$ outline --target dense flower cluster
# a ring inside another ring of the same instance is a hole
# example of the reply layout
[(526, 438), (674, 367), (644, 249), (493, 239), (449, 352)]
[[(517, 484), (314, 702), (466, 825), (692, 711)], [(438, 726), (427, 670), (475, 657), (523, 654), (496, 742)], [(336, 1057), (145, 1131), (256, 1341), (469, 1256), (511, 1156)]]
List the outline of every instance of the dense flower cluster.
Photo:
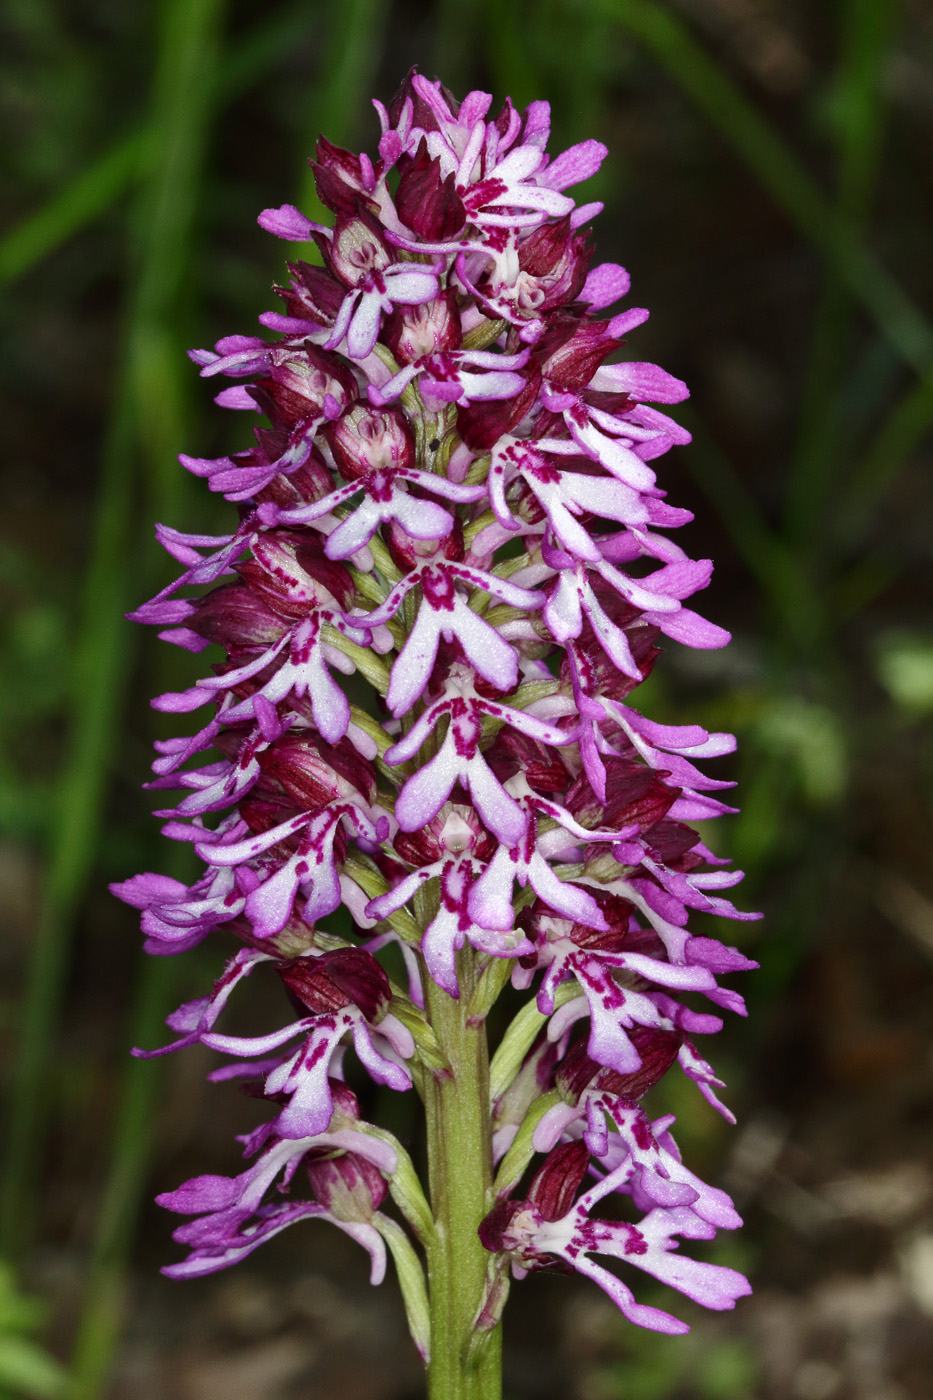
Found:
[[(209, 705), (213, 715), (194, 736), (160, 744), (153, 787), (184, 792), (164, 816), (169, 837), (192, 843), (205, 869), (193, 886), (150, 873), (115, 888), (141, 911), (148, 952), (176, 954), (219, 930), (241, 943), (212, 992), (171, 1016), (176, 1048), (198, 1042), (231, 1057), (213, 1078), (259, 1077), (276, 1116), (245, 1140), (250, 1166), (240, 1177), (198, 1177), (160, 1201), (195, 1218), (176, 1232), (192, 1253), (167, 1271), (178, 1277), (224, 1268), (299, 1217), (329, 1218), (368, 1247), (379, 1279), (388, 1220), (377, 1208), (399, 1171), (399, 1145), (361, 1118), (341, 1068), (349, 1045), (375, 1081), (401, 1091), (438, 1072), (422, 995), (425, 977), (457, 999), (463, 957), (473, 958), (482, 979), (531, 991), (540, 1016), (495, 1087), (489, 1125), (501, 1176), (481, 1237), (501, 1274), (567, 1264), (597, 1281), (636, 1324), (672, 1332), (686, 1329), (673, 1316), (636, 1304), (626, 1284), (587, 1256), (622, 1258), (712, 1308), (730, 1307), (749, 1287), (733, 1270), (672, 1254), (679, 1237), (705, 1240), (740, 1223), (729, 1200), (683, 1167), (665, 1118), (652, 1122), (638, 1102), (675, 1061), (718, 1109), (717, 1079), (692, 1040), (720, 1028), (719, 1009), (744, 1010), (720, 976), (754, 965), (734, 949), (687, 931), (691, 910), (744, 919), (722, 893), (738, 880), (687, 825), (728, 811), (696, 761), (731, 752), (732, 736), (647, 721), (628, 702), (657, 659), (661, 635), (698, 649), (724, 646), (729, 636), (684, 604), (710, 581), (711, 562), (691, 560), (664, 532), (691, 519), (658, 488), (653, 462), (689, 435), (658, 407), (683, 400), (686, 386), (656, 366), (618, 357), (646, 310), (602, 314), (630, 289), (623, 267), (592, 263), (586, 225), (602, 206), (576, 206), (565, 190), (597, 172), (606, 150), (592, 139), (549, 159), (547, 103), (489, 118), (490, 96), (474, 91), (459, 105), (439, 84), (412, 74), (381, 119), (378, 161), (319, 142), (313, 173), (334, 229), (313, 223), (290, 205), (262, 214), (260, 225), (283, 239), (317, 244), (322, 265), (292, 261), (280, 311), (260, 318), (278, 340), (233, 335), (192, 356), (206, 378), (232, 378), (216, 402), (265, 416), (246, 452), (183, 464), (240, 508), (238, 529), (221, 538), (157, 531), (185, 572), (133, 616), (192, 652), (218, 643), (225, 656), (190, 690), (154, 702), (179, 716)], [(258, 968), (283, 982), (295, 1014), (267, 1035), (246, 1039), (216, 1029), (232, 990)], [(407, 992), (393, 984), (375, 955), (390, 940), (402, 946), (411, 979)], [(633, 1223), (600, 1219), (593, 1211), (609, 1193), (628, 1197)], [(359, 931), (350, 944), (325, 924), (342, 903)], [(520, 1185), (534, 1153), (548, 1154), (529, 1185)], [(430, 918), (418, 922), (416, 900), (430, 891)], [(713, 1011), (685, 1005), (683, 993), (701, 994)]]

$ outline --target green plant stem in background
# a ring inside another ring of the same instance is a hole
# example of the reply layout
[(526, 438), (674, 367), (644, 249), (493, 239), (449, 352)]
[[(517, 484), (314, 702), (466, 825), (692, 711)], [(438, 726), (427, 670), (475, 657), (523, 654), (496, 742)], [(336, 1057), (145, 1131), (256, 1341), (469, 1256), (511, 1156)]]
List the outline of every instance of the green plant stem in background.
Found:
[[(190, 261), (208, 129), (214, 114), (215, 83), (226, 0), (169, 0), (163, 10), (152, 106), (159, 158), (140, 201), (137, 238), (140, 254), (140, 273), (130, 341), (133, 351), (127, 393), (134, 405), (147, 492), (158, 519), (173, 519), (178, 512), (185, 485), (174, 458), (174, 447), (185, 438), (185, 363), (177, 337), (177, 305)], [(123, 1074), (121, 1098), (67, 1393), (68, 1400), (93, 1400), (104, 1392), (123, 1320), (125, 1265), (130, 1252), (149, 1159), (150, 1125), (159, 1076), (153, 1064), (129, 1059)], [(171, 959), (142, 959), (137, 975), (137, 988), (130, 1028), (130, 1044), (147, 1046), (158, 1038), (175, 969)]]
[[(161, 1077), (151, 1061), (132, 1059), (124, 1071), (106, 1183), (99, 1211), (94, 1252), (84, 1284), (83, 1303), (65, 1395), (66, 1400), (91, 1400), (103, 1394), (120, 1334), (126, 1304), (125, 1264), (134, 1239), (136, 1218), (149, 1164), (152, 1125)], [(174, 966), (169, 959), (141, 960), (129, 1027), (131, 1044), (154, 1044), (163, 1029), (166, 1005), (171, 995)]]
[(933, 329), (894, 279), (860, 241), (754, 105), (673, 14), (648, 0), (598, 0), (598, 10), (609, 14), (624, 28), (642, 42), (741, 158), (797, 229), (832, 261), (842, 279), (909, 366), (922, 375), (933, 360)]
[[(302, 160), (310, 157), (320, 133), (336, 144), (352, 142), (382, 46), (382, 33), (388, 18), (388, 6), (378, 0), (333, 0), (329, 7), (330, 35), (311, 102), (303, 140)], [(318, 198), (312, 172), (308, 168), (298, 196), (298, 205), (309, 218), (319, 222), (330, 215)], [(321, 260), (316, 244), (297, 245), (304, 260), (320, 264)]]
[(116, 204), (145, 165), (151, 145), (151, 134), (146, 130), (138, 130), (115, 145), (80, 174), (42, 208), (15, 227), (0, 242), (0, 285), (14, 280), (25, 273)]
[[(841, 413), (838, 386), (844, 373), (845, 353), (851, 338), (852, 292), (830, 262), (816, 315), (813, 341), (795, 452), (789, 478), (786, 528), (790, 538), (813, 555), (823, 552), (822, 523), (839, 469)], [(829, 107), (838, 146), (837, 216), (856, 231), (865, 222), (878, 174), (885, 109), (881, 88), (882, 69), (896, 26), (900, 6), (890, 0), (848, 0), (840, 16), (840, 60)]]
[[(135, 182), (152, 178), (152, 161), (157, 158), (156, 135), (147, 122), (116, 143), (32, 215), (27, 216), (0, 240), (0, 286), (21, 277), (117, 204)], [(254, 26), (227, 53), (220, 69), (214, 103), (217, 110), (236, 99), (274, 66), (293, 44), (308, 33), (307, 5), (303, 0), (282, 14)]]
[(501, 1323), (493, 1332), (471, 1366), (467, 1353), (483, 1298), (489, 1257), (476, 1231), (492, 1204), (489, 1196), (492, 1179), (489, 1116), (489, 1065), (485, 1022), (472, 1026), (467, 1010), (474, 989), (475, 955), (469, 947), (457, 957), (461, 997), (456, 1002), (429, 978), (425, 979), (426, 1012), (450, 1069), (449, 1077), (426, 1076), (425, 1101), (431, 1205), (435, 1222), (434, 1235), (427, 1254), (431, 1317), (430, 1400), (497, 1400), (501, 1392)]
[(20, 1058), (13, 1087), (0, 1240), (5, 1253), (15, 1254), (31, 1233), (50, 1090), (50, 1076), (75, 913), (94, 860), (118, 720), (134, 645), (127, 635), (121, 612), (136, 591), (132, 565), (141, 548), (134, 517), (134, 462), (141, 448), (148, 452), (149, 495), (161, 510), (170, 504), (178, 469), (167, 472), (163, 455), (179, 441), (180, 404), (176, 358), (180, 353), (171, 331), (183, 282), (210, 105), (211, 79), (222, 0), (173, 0), (164, 8), (153, 117), (158, 159), (140, 209), (135, 232), (139, 271), (126, 336), (125, 367), (104, 452), (96, 526), (76, 645), (69, 745), (60, 786), (60, 807), (51, 835), (43, 899), (23, 1011)]

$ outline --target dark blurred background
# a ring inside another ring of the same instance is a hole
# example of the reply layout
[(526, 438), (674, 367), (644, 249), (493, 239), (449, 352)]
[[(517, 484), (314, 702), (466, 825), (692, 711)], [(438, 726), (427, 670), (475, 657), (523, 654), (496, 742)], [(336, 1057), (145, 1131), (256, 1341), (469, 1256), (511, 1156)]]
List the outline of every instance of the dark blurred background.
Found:
[(5, 1181), (0, 1289), (0, 1394), (87, 1400), (413, 1400), (421, 1385), (392, 1282), (370, 1291), (362, 1255), (338, 1232), (303, 1225), (226, 1274), (183, 1285), (157, 1273), (178, 1251), (151, 1197), (199, 1171), (235, 1172), (235, 1135), (254, 1125), (256, 1111), (230, 1087), (204, 1085), (207, 1053), (133, 1062), (128, 1046), (160, 1044), (164, 1014), (210, 981), (218, 953), (145, 960), (133, 913), (109, 898), (105, 885), (141, 869), (176, 870), (139, 791), (160, 726), (147, 697), (192, 682), (199, 664), (126, 624), (121, 614), (173, 576), (152, 542), (152, 521), (225, 532), (231, 509), (183, 476), (176, 452), (208, 456), (245, 446), (245, 428), (216, 410), (183, 351), (253, 329), (288, 250), (256, 227), (258, 211), (289, 200), (316, 214), (305, 160), (318, 134), (374, 152), (378, 127), (368, 97), (389, 98), (413, 62), (452, 88), (552, 101), (555, 150), (592, 135), (611, 149), (601, 174), (577, 197), (606, 201), (595, 231), (599, 259), (622, 261), (652, 319), (629, 348), (690, 382), (693, 446), (664, 458), (661, 483), (697, 516), (682, 542), (717, 568), (703, 611), (735, 633), (727, 652), (689, 654), (672, 645), (641, 695), (652, 717), (737, 730), (740, 816), (722, 820), (709, 839), (748, 871), (743, 897), (766, 921), (722, 931), (763, 964), (748, 981), (751, 1016), (709, 1045), (741, 1121), (729, 1130), (694, 1092), (663, 1088), (654, 1107), (675, 1111), (689, 1164), (736, 1194), (748, 1226), (712, 1256), (747, 1269), (757, 1293), (729, 1316), (699, 1316), (686, 1340), (637, 1332), (589, 1284), (540, 1274), (515, 1288), (507, 1316), (506, 1393), (510, 1400), (927, 1400), (933, 1374), (933, 1204), (930, 991), (933, 969), (933, 880), (930, 876), (933, 638), (929, 601), (933, 363), (931, 212), (933, 208), (933, 10), (920, 0), (437, 0), (275, 0), (261, 8), (234, 0), (6, 0), (0, 45), (3, 470), (0, 492), (0, 890)]

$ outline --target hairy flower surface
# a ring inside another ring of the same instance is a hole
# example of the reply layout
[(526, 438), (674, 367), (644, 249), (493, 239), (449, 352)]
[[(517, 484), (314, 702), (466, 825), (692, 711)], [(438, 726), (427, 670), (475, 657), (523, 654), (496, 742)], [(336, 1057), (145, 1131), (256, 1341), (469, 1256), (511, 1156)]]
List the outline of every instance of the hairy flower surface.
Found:
[[(501, 1164), (478, 1236), (494, 1261), (475, 1329), (496, 1324), (507, 1271), (567, 1266), (595, 1280), (635, 1324), (671, 1332), (687, 1330), (673, 1315), (637, 1303), (627, 1283), (591, 1256), (630, 1264), (711, 1308), (729, 1308), (749, 1287), (735, 1271), (682, 1256), (674, 1238), (706, 1240), (741, 1223), (728, 1199), (683, 1167), (666, 1118), (652, 1122), (638, 1102), (675, 1062), (724, 1115), (714, 1072), (693, 1043), (745, 1007), (721, 977), (754, 966), (743, 954), (687, 927), (691, 911), (744, 920), (723, 893), (738, 881), (688, 824), (732, 811), (714, 794), (729, 786), (696, 765), (733, 749), (732, 736), (643, 718), (631, 700), (659, 657), (661, 636), (694, 648), (723, 647), (729, 635), (685, 604), (710, 581), (711, 562), (691, 560), (667, 533), (692, 517), (666, 501), (655, 463), (690, 436), (661, 408), (686, 398), (686, 386), (656, 366), (628, 358), (627, 337), (649, 313), (610, 308), (629, 292), (629, 275), (615, 263), (593, 266), (588, 224), (601, 205), (577, 206), (567, 191), (597, 172), (606, 148), (592, 139), (551, 158), (547, 103), (491, 114), (490, 95), (473, 91), (459, 105), (441, 85), (413, 72), (388, 108), (376, 103), (381, 132), (376, 160), (320, 141), (312, 169), (334, 228), (313, 223), (289, 204), (259, 217), (279, 239), (316, 244), (322, 264), (292, 261), (280, 311), (260, 318), (279, 340), (234, 335), (191, 355), (203, 377), (233, 379), (216, 402), (263, 415), (248, 448), (216, 460), (180, 459), (239, 509), (229, 536), (187, 535), (160, 525), (159, 538), (185, 572), (133, 615), (192, 653), (215, 648), (195, 685), (153, 703), (177, 715), (211, 707), (197, 734), (159, 744), (152, 787), (183, 793), (162, 815), (168, 837), (191, 843), (204, 871), (191, 885), (150, 872), (113, 888), (141, 913), (147, 951), (166, 955), (224, 936), (233, 953), (210, 994), (172, 1014), (173, 1050), (197, 1041), (229, 1058), (213, 1078), (252, 1078), (276, 1114), (245, 1141), (251, 1164), (239, 1177), (199, 1177), (159, 1200), (194, 1219), (175, 1233), (193, 1252), (166, 1272), (180, 1277), (226, 1267), (299, 1218), (329, 1219), (368, 1248), (378, 1282), (391, 1244), (419, 1347), (429, 1347), (398, 1225), (378, 1210), (388, 1188), (422, 1244), (430, 1240), (406, 1157), (390, 1135), (362, 1122), (346, 1074), (402, 1091), (451, 1073), (425, 1005), (432, 984), (454, 1002), (468, 995), (479, 1025), (505, 981), (530, 995), (537, 1018), (507, 1036), (489, 1115), (488, 1152)], [(279, 978), (292, 1012), (265, 1035), (242, 1036), (221, 1028), (232, 993), (252, 976)], [(409, 985), (396, 986), (376, 955), (400, 944)], [(611, 1194), (631, 1218), (602, 1220), (593, 1211)], [(528, 1186), (521, 1184), (536, 1152), (548, 1155)], [(288, 1195), (301, 1175), (311, 1195)], [(343, 905), (350, 925), (327, 921)]]

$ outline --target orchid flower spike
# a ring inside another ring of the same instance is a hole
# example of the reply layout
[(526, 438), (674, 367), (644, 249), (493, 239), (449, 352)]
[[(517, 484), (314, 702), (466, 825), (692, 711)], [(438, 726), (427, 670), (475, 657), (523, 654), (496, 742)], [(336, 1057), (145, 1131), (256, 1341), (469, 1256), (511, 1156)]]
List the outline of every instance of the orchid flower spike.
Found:
[[(379, 116), (378, 152), (356, 155), (321, 138), (311, 168), (333, 226), (314, 223), (291, 204), (260, 214), (262, 228), (292, 244), (316, 243), (321, 262), (289, 261), (279, 310), (260, 319), (273, 338), (233, 335), (191, 355), (203, 378), (231, 380), (216, 402), (262, 415), (249, 448), (217, 459), (180, 458), (238, 510), (226, 536), (157, 530), (183, 574), (133, 615), (202, 660), (194, 684), (153, 704), (180, 717), (208, 708), (196, 733), (158, 743), (151, 788), (181, 793), (159, 812), (167, 837), (190, 844), (202, 870), (191, 883), (147, 872), (112, 888), (140, 912), (147, 952), (167, 956), (206, 942), (235, 944), (210, 991), (167, 1017), (175, 1039), (156, 1055), (197, 1043), (221, 1056), (211, 1079), (249, 1081), (268, 1114), (245, 1138), (247, 1165), (238, 1175), (197, 1177), (158, 1199), (189, 1219), (174, 1235), (191, 1253), (165, 1270), (179, 1279), (227, 1268), (300, 1219), (331, 1222), (366, 1248), (377, 1284), (391, 1253), (433, 1398), (459, 1396), (467, 1367), (474, 1396), (496, 1395), (496, 1333), (511, 1278), (545, 1267), (572, 1269), (596, 1282), (633, 1324), (674, 1334), (687, 1328), (674, 1314), (635, 1301), (632, 1267), (712, 1309), (730, 1308), (749, 1286), (732, 1268), (692, 1259), (678, 1247), (741, 1224), (728, 1197), (683, 1166), (666, 1118), (640, 1103), (675, 1065), (730, 1122), (715, 1073), (695, 1044), (745, 1007), (725, 978), (756, 965), (738, 950), (688, 928), (693, 913), (748, 920), (724, 895), (739, 879), (689, 825), (725, 814), (726, 781), (697, 766), (732, 751), (731, 735), (644, 718), (631, 702), (669, 640), (679, 647), (722, 648), (729, 635), (687, 605), (710, 582), (711, 561), (690, 559), (668, 533), (692, 517), (668, 502), (657, 476), (662, 455), (690, 439), (667, 410), (688, 395), (680, 379), (630, 356), (626, 341), (648, 312), (615, 305), (629, 293), (629, 274), (617, 264), (593, 264), (589, 224), (602, 207), (568, 193), (597, 172), (607, 150), (595, 139), (549, 155), (550, 113), (544, 101), (519, 111), (476, 90), (461, 101), (414, 70)], [(429, 1180), (425, 1188), (401, 1142), (359, 1112), (366, 1079), (424, 1102)], [(237, 1007), (263, 979), (281, 988), (282, 1019), (265, 1032), (237, 1027)], [(486, 1017), (507, 982), (528, 1000), (490, 1059)]]

